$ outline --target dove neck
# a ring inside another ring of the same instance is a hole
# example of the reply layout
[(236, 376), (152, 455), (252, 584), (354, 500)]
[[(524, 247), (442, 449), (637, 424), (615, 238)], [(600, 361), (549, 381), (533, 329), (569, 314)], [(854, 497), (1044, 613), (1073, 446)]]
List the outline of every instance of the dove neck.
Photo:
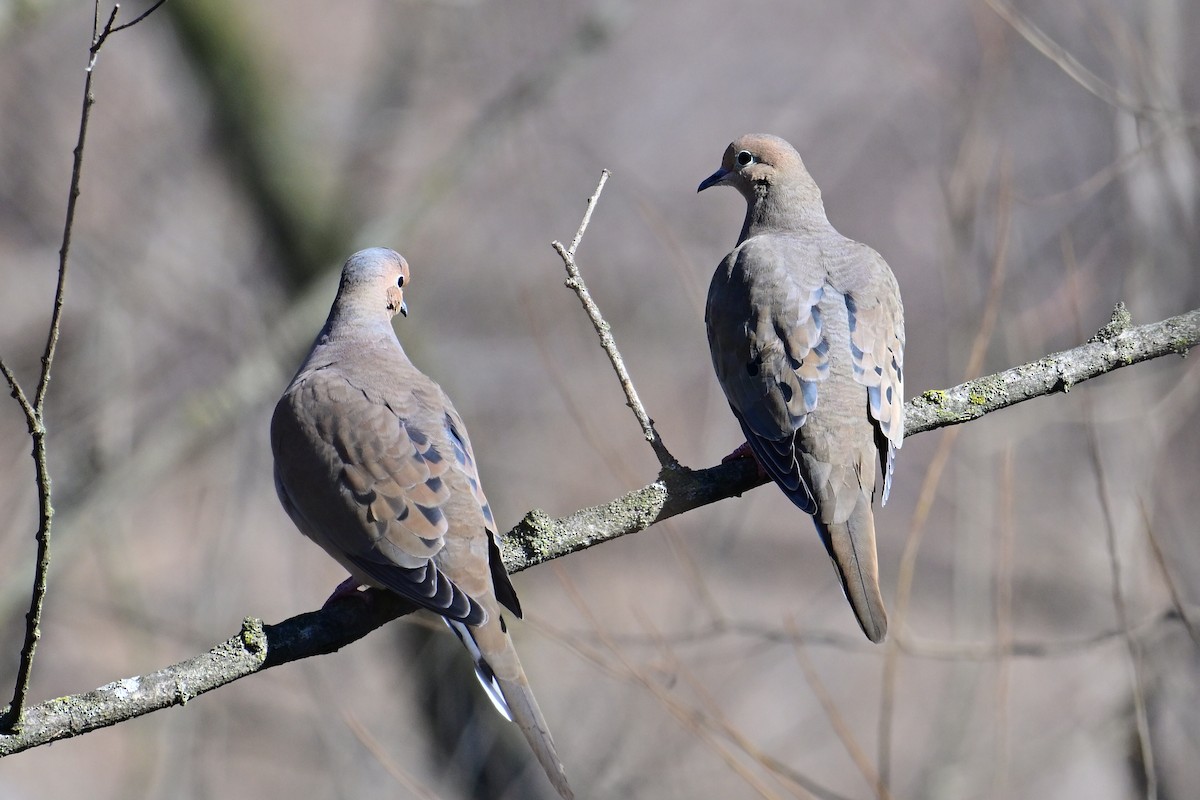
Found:
[(350, 343), (358, 347), (379, 342), (385, 342), (398, 345), (398, 340), (391, 322), (392, 314), (381, 308), (376, 313), (365, 312), (361, 307), (355, 308), (353, 303), (335, 303), (326, 322), (317, 340), (317, 345), (327, 345), (335, 343)]
[(819, 232), (830, 228), (819, 189), (814, 182), (802, 182), (790, 184), (758, 184), (753, 187), (753, 194), (747, 197), (747, 211), (738, 244), (749, 238), (763, 233), (786, 232)]

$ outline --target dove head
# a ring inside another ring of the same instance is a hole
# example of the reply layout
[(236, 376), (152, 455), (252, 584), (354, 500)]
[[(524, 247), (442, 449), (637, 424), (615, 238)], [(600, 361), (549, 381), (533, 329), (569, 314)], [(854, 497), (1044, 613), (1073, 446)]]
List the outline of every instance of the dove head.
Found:
[(407, 308), (402, 291), (408, 282), (410, 272), (408, 262), (398, 253), (388, 248), (371, 248), (354, 253), (343, 265), (335, 308), (351, 308), (354, 315), (379, 316), (388, 321), (398, 313), (407, 316)]
[(699, 184), (698, 192), (713, 186), (726, 185), (736, 188), (747, 201), (747, 215), (741, 239), (758, 232), (807, 228), (820, 223), (827, 224), (820, 192), (796, 150), (784, 139), (769, 134), (747, 134), (733, 141), (726, 149), (719, 169)]

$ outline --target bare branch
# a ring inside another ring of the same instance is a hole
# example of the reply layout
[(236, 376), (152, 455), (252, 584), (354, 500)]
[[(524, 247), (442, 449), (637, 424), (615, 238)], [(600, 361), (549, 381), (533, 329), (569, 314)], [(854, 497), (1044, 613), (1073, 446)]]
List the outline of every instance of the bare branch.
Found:
[[(158, 0), (153, 5), (148, 8), (140, 15), (129, 22), (115, 27), (111, 27), (111, 22), (115, 20), (115, 15), (116, 9), (120, 6), (114, 6), (114, 18), (106, 28), (106, 34), (111, 35), (135, 26), (151, 15), (155, 11), (160, 7), (165, 4), (166, 0)], [(102, 42), (97, 43), (97, 49)]]
[[(355, 598), (269, 626), (247, 619), (240, 634), (201, 656), (144, 676), (130, 678), (84, 694), (49, 701), (29, 709), (24, 726), (12, 735), (0, 735), (0, 757), (107, 726), (182, 702), (196, 695), (278, 664), (335, 651), (391, 620), (414, 610), (392, 594), (374, 591), (366, 610)], [(906, 404), (910, 435), (960, 423), (1034, 397), (1060, 392), (1091, 377), (1172, 352), (1183, 355), (1200, 343), (1200, 309), (1149, 325), (1130, 327), (1119, 306), (1112, 322), (1088, 343), (1007, 371), (968, 382), (948, 390), (928, 393)], [(610, 502), (556, 520), (535, 509), (504, 537), (503, 552), (506, 569), (516, 572), (629, 533), (640, 531), (670, 516), (740, 494), (765, 482), (747, 458), (700, 470), (681, 467), (663, 470), (658, 480)], [(978, 653), (945, 653), (949, 657), (995, 657), (995, 646)], [(909, 644), (905, 650), (936, 658), (927, 646)], [(1015, 643), (1008, 650), (1014, 656), (1023, 652)]]
[[(1110, 569), (1110, 591), (1118, 625), (1123, 632), (1127, 665), (1133, 700), (1135, 723), (1147, 800), (1157, 800), (1157, 778), (1153, 746), (1146, 706), (1141, 646), (1132, 633), (1130, 619), (1122, 581), (1122, 563), (1117, 543), (1117, 534), (1112, 502), (1089, 397), (1084, 397), (1083, 412), (1088, 449), (1105, 526), (1105, 541)], [(1105, 328), (1128, 323), (1128, 312), (1120, 305), (1114, 310), (1112, 322)]]
[[(144, 20), (165, 3), (167, 0), (158, 0), (154, 4), (137, 17), (129, 22), (119, 25), (114, 25), (120, 9), (120, 3), (114, 4), (108, 20), (103, 29), (98, 34), (93, 30), (93, 42), (89, 51), (93, 57), (92, 63), (94, 67), (95, 57), (111, 35), (135, 26)], [(95, 19), (98, 23), (98, 1), (96, 7), (97, 14)]]
[[(33, 403), (39, 415), (44, 406), (44, 399), (49, 386), (52, 365), (60, 332), (60, 326), (64, 303), (67, 272), (72, 235), (81, 180), (84, 149), (91, 112), (95, 99), (92, 93), (94, 60), (97, 51), (92, 50), (93, 59), (86, 72), (79, 131), (76, 146), (73, 152), (73, 163), (59, 256), (58, 275), (49, 330), (42, 358), (42, 368)], [(113, 18), (117, 12), (114, 6)]]
[(28, 428), (31, 433), (40, 425), (37, 413), (25, 394), (19, 382), (9, 366), (0, 357), (0, 371), (4, 376), (8, 384), (11, 395), (17, 402), (26, 418)]
[[(369, 589), (369, 603), (357, 598), (344, 598), (316, 611), (301, 614), (272, 626), (247, 617), (239, 633), (198, 656), (145, 675), (127, 677), (91, 691), (50, 700), (29, 708), (20, 732), (0, 735), (0, 758), (113, 725), (171, 706), (184, 705), (195, 697), (266, 669), (301, 659), (335, 652), (399, 617), (416, 610), (392, 593)], [(1013, 642), (1003, 648), (995, 644), (941, 643), (904, 637), (900, 648), (914, 657), (939, 660), (991, 661), (1000, 656), (1035, 658), (1073, 657), (1131, 633), (1147, 637), (1161, 626), (1182, 620), (1177, 610), (1171, 608), (1127, 630), (1109, 630), (1079, 640), (1048, 642)], [(753, 623), (716, 626), (685, 637), (689, 642), (732, 633), (783, 643), (835, 646), (849, 650), (867, 649), (859, 637), (768, 629)], [(662, 646), (663, 637), (641, 643)]]
[(581, 223), (569, 248), (564, 247), (558, 240), (552, 241), (552, 246), (562, 259), (568, 276), (566, 286), (577, 294), (600, 340), (601, 345), (609, 359), (627, 399), (627, 403), (635, 415), (646, 439), (650, 443), (664, 470), (678, 469), (678, 462), (667, 449), (640, 400), (611, 333), (611, 329), (588, 291), (577, 265), (575, 255), (610, 172), (606, 168), (602, 173), (594, 193), (589, 199)]
[[(947, 390), (927, 391), (906, 404), (906, 435), (969, 421), (989, 413), (1037, 397), (1067, 391), (1079, 383), (1125, 366), (1171, 354), (1186, 355), (1188, 350), (1200, 343), (1200, 308), (1156, 323), (1129, 328), (1127, 316), (1124, 325), (1118, 320), (1107, 325), (1087, 343), (999, 373), (969, 381)], [(1123, 304), (1114, 309), (1114, 317), (1119, 318), (1124, 312)]]
[(21, 726), (40, 630), (41, 613), (46, 592), (53, 511), (47, 462), (43, 411), (57, 345), (64, 302), (69, 252), (82, 171), (82, 162), (90, 113), (94, 102), (92, 91), (95, 51), (86, 73), (79, 132), (76, 144), (59, 258), (58, 276), (47, 338), (41, 362), (41, 370), (31, 409), (27, 400), (23, 403), (14, 379), (6, 368), (5, 373), (14, 389), (14, 395), (26, 410), (31, 435), (39, 495), (39, 527), (36, 535), (37, 559), (29, 612), (26, 616), (26, 631), (12, 701), (0, 715), (0, 730), (13, 730)]
[(246, 676), (290, 661), (333, 652), (397, 617), (416, 609), (390, 593), (372, 590), (368, 601), (351, 597), (314, 612), (299, 615), (276, 625), (265, 625), (259, 620), (246, 618), (238, 634), (201, 655), (142, 676), (128, 677), (86, 693), (53, 699), (29, 708), (19, 731), (11, 735), (0, 734), (0, 757), (103, 728), (161, 709), (186, 704), (190, 699)]
[(113, 5), (108, 19), (102, 30), (97, 30), (99, 18), (99, 0), (94, 0), (93, 35), (92, 42), (89, 52), (92, 58), (89, 63), (88, 72), (94, 67), (97, 54), (111, 33), (120, 9), (119, 3)]
[(145, 18), (165, 0), (158, 3), (129, 24), (113, 28), (120, 6), (115, 4), (102, 32), (97, 32), (100, 3), (94, 2), (92, 43), (89, 49), (90, 60), (86, 72), (78, 138), (73, 154), (73, 163), (59, 257), (58, 273), (50, 323), (41, 362), (41, 370), (33, 401), (29, 401), (12, 371), (0, 361), (0, 366), (12, 393), (24, 412), (32, 442), (32, 454), (39, 497), (39, 527), (36, 534), (37, 558), (29, 611), (26, 616), (26, 631), (12, 701), (0, 713), (0, 731), (15, 731), (21, 726), (40, 630), (41, 617), (47, 586), (53, 511), (44, 419), (45, 398), (49, 387), (55, 353), (60, 333), (72, 234), (81, 181), (84, 150), (94, 97), (92, 93), (94, 70), (98, 54), (106, 38), (115, 31), (130, 27)]
[[(905, 404), (906, 436), (962, 423), (1033, 398), (1068, 391), (1073, 385), (1128, 365), (1169, 354), (1183, 354), (1200, 343), (1200, 308), (1157, 323), (1131, 328), (1110, 324), (1088, 343), (1003, 372), (969, 381), (947, 390), (928, 391)], [(749, 460), (741, 459), (702, 470), (683, 468), (664, 470), (657, 481), (605, 504), (585, 509), (556, 520), (535, 509), (504, 537), (505, 564), (511, 573), (628, 534), (680, 513), (742, 493), (765, 483)]]

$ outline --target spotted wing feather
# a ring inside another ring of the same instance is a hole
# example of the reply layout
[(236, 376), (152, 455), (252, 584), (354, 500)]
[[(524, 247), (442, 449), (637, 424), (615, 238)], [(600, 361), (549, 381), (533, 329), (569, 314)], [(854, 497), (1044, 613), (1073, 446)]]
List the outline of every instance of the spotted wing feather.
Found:
[(808, 513), (816, 511), (816, 502), (804, 476), (804, 467), (798, 448), (797, 433), (818, 404), (821, 384), (829, 376), (830, 356), (820, 305), (827, 289), (821, 275), (791, 268), (792, 260), (768, 242), (749, 240), (730, 254), (715, 275), (710, 291), (706, 317), (712, 360), (721, 385), (750, 446), (764, 469), (796, 505)]
[(868, 261), (869, 268), (862, 272), (867, 277), (861, 286), (845, 293), (850, 336), (850, 347), (855, 379), (868, 389), (868, 412), (875, 429), (884, 481), (882, 502), (886, 504), (890, 491), (896, 450), (902, 446), (904, 430), (903, 356), (904, 347), (903, 310), (894, 276), (876, 252), (860, 244), (855, 257)]
[[(276, 450), (277, 486), (284, 504), (300, 528), (353, 571), (429, 610), (469, 624), (479, 624), (487, 618), (487, 611), (439, 571), (434, 559), (443, 550), (449, 526), (445, 509), (453, 494), (447, 480), (456, 457), (438, 448), (425, 428), (332, 370), (317, 370), (281, 399), (272, 422), (272, 440)], [(309, 426), (308, 435), (289, 435), (289, 427)], [(337, 414), (321, 411), (336, 408)]]

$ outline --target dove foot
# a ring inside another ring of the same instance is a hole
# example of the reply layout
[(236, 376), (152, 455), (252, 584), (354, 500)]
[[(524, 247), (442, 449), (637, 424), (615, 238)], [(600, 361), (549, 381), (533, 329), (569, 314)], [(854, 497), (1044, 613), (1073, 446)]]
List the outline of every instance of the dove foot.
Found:
[(753, 459), (756, 466), (759, 477), (765, 479), (771, 477), (764, 469), (753, 452), (748, 442), (745, 442), (729, 454), (721, 459), (721, 463), (728, 463), (732, 461), (743, 459)]
[(344, 598), (353, 598), (358, 601), (365, 603), (369, 603), (371, 599), (370, 593), (360, 591), (361, 584), (355, 577), (350, 576), (336, 587), (323, 604), (321, 608), (325, 608), (338, 601)]

